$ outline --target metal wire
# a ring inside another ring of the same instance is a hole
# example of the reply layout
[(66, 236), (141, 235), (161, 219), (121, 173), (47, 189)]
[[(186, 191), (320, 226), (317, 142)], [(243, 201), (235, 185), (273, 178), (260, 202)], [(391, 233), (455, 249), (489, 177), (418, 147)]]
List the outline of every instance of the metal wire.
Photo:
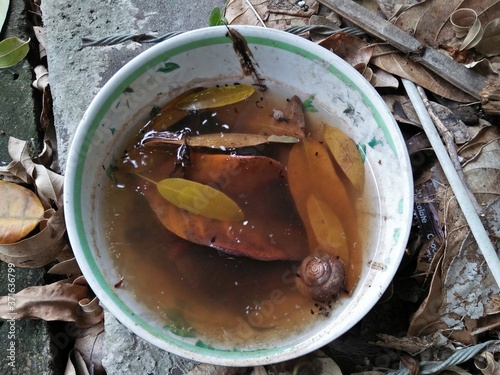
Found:
[(140, 43), (158, 43), (178, 35), (182, 34), (184, 32), (170, 32), (161, 36), (146, 34), (121, 34), (108, 36), (100, 39), (95, 40), (90, 38), (82, 38), (81, 47), (102, 46), (109, 46), (119, 44), (130, 41)]
[[(472, 359), (482, 350), (486, 347), (490, 345), (496, 345), (500, 344), (500, 340), (492, 340), (483, 343), (457, 350), (447, 359), (441, 362), (422, 362), (420, 365), (420, 375), (429, 375), (436, 374), (452, 366), (460, 364)], [(394, 375), (410, 375), (409, 369), (405, 368), (406, 369), (401, 369), (394, 372), (390, 372), (387, 374)]]
[(309, 25), (307, 26), (293, 26), (286, 29), (283, 31), (297, 35), (303, 34), (307, 32), (313, 31), (318, 34), (328, 36), (336, 34), (342, 32), (357, 36), (365, 35), (365, 32), (358, 28), (354, 27), (348, 27), (339, 29), (335, 29), (327, 26), (317, 25)]
[[(111, 35), (100, 39), (82, 38), (81, 47), (95, 47), (110, 46), (128, 42), (147, 43), (151, 43), (153, 44), (158, 43), (183, 33), (184, 32), (170, 32), (160, 36), (148, 34), (123, 34)], [(293, 26), (284, 30), (289, 33), (297, 35), (312, 31), (321, 35), (328, 36), (338, 33), (343, 32), (353, 35), (358, 36), (365, 34), (362, 30), (355, 27), (348, 27), (341, 29), (334, 29), (326, 26), (314, 25), (310, 25), (308, 26)]]

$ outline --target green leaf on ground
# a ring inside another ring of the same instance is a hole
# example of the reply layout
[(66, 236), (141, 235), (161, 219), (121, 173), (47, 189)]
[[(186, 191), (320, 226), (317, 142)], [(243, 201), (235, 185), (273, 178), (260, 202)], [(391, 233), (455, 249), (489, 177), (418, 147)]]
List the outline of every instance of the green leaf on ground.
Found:
[(29, 50), (29, 41), (31, 40), (24, 41), (16, 37), (10, 37), (0, 42), (0, 68), (6, 68), (14, 65), (18, 63), (24, 59), (27, 54)]
[(228, 23), (224, 16), (222, 14), (220, 7), (214, 7), (210, 13), (208, 25), (211, 26), (216, 26), (223, 25)]

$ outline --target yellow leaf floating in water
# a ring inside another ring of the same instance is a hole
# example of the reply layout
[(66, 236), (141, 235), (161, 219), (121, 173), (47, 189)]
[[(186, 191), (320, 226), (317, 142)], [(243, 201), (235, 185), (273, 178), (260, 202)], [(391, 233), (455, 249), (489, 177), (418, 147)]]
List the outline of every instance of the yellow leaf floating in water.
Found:
[(38, 197), (31, 191), (19, 185), (12, 183), (0, 180), (0, 195), (2, 198), (2, 203), (0, 206), (0, 244), (10, 244), (19, 241), (25, 237), (36, 227), (43, 217), (44, 209)]
[(342, 224), (337, 216), (327, 204), (319, 199), (315, 195), (311, 195), (307, 200), (307, 211), (312, 229), (317, 241), (324, 250), (340, 258), (345, 264), (349, 264), (349, 252), (346, 240), (346, 234)]
[(251, 96), (254, 92), (255, 88), (249, 85), (227, 85), (229, 86), (214, 87), (208, 88), (199, 92), (197, 92), (187, 96), (176, 105), (177, 108), (185, 110), (198, 110), (221, 107), (239, 102), (244, 100)]
[(180, 178), (168, 178), (157, 183), (148, 179), (147, 180), (156, 184), (158, 190), (162, 197), (176, 206), (195, 214), (214, 219), (224, 221), (242, 221), (244, 218), (244, 213), (234, 201), (225, 194), (211, 186)]
[(361, 194), (362, 193), (365, 181), (365, 171), (361, 154), (353, 140), (346, 135), (343, 131), (329, 126), (325, 126), (323, 132), (323, 136), (326, 143), (335, 160), (348, 179), (354, 187), (357, 193)]

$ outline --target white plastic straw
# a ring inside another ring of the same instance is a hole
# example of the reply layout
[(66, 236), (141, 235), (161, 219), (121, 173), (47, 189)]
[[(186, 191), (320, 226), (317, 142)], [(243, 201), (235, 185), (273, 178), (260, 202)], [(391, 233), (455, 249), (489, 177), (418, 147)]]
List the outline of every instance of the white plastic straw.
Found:
[(484, 227), (475, 208), (468, 195), (467, 191), (454, 167), (452, 162), (428, 113), (423, 101), (418, 92), (417, 88), (413, 82), (403, 79), (403, 84), (416, 111), (425, 132), (439, 161), (460, 206), (468, 223), (472, 233), (475, 238), (479, 248), (483, 255), (497, 284), (500, 288), (500, 260)]

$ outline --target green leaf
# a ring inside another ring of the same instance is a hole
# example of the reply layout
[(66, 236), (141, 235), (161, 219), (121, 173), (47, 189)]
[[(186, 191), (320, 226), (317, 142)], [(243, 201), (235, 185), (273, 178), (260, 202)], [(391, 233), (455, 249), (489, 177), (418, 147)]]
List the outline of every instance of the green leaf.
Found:
[(162, 180), (157, 183), (144, 177), (149, 181), (155, 183), (161, 196), (168, 201), (178, 207), (198, 215), (222, 221), (243, 221), (244, 215), (236, 202), (220, 191), (208, 185), (180, 178), (170, 178)]
[(315, 97), (314, 93), (313, 95), (310, 95), (303, 103), (303, 105), (304, 111), (311, 112), (318, 112), (318, 111), (314, 106), (313, 104), (312, 104)]
[(214, 7), (210, 13), (208, 25), (211, 26), (217, 26), (221, 25), (222, 13), (220, 8), (218, 7)]
[(221, 107), (239, 102), (244, 100), (251, 96), (254, 92), (255, 88), (249, 85), (227, 85), (229, 86), (213, 87), (205, 89), (187, 96), (177, 104), (177, 108), (185, 110), (198, 110)]
[(27, 54), (29, 50), (29, 41), (24, 41), (16, 37), (10, 37), (0, 42), (0, 68), (6, 68), (14, 65), (22, 61)]
[(164, 73), (169, 73), (181, 67), (177, 64), (172, 62), (165, 62), (163, 67), (159, 68), (157, 71)]
[(10, 1), (8, 0), (0, 0), (0, 31), (1, 31), (5, 22), (8, 10)]

